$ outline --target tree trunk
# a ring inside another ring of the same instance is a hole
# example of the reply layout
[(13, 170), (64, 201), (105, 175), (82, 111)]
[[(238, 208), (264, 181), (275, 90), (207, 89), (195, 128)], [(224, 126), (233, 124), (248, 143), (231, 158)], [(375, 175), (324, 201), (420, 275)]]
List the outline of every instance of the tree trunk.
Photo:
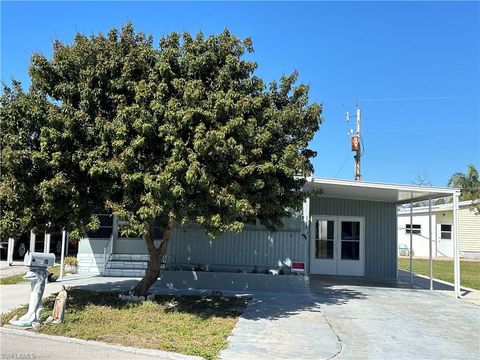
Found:
[(169, 221), (168, 225), (163, 229), (162, 240), (158, 248), (155, 247), (154, 242), (154, 221), (152, 221), (149, 226), (148, 234), (144, 237), (149, 255), (149, 260), (145, 275), (137, 284), (131, 293), (136, 296), (145, 296), (150, 287), (157, 281), (160, 273), (162, 260), (166, 254), (171, 233), (173, 229), (173, 221)]

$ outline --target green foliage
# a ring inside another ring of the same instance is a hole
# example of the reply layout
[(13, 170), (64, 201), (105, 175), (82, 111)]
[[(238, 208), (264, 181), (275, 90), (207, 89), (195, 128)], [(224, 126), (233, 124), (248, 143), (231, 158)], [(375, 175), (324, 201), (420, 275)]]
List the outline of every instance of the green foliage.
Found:
[(453, 176), (449, 179), (448, 186), (460, 188), (461, 192), (460, 200), (473, 200), (474, 202), (472, 205), (473, 210), (478, 214), (480, 214), (480, 181), (478, 171), (473, 164), (469, 164), (467, 168), (467, 173), (458, 172), (452, 175)]
[[(478, 275), (480, 271), (480, 261), (470, 260), (460, 260), (461, 285), (463, 286), (480, 290), (480, 279)], [(433, 276), (434, 278), (453, 283), (454, 279), (453, 260), (445, 260), (433, 260), (432, 267)], [(413, 259), (413, 272), (426, 276), (429, 276), (429, 259)], [(410, 267), (409, 260), (408, 258), (399, 258), (398, 260), (399, 268), (409, 271)]]
[(0, 278), (0, 285), (10, 285), (19, 283), (25, 281), (23, 277), (24, 277), (25, 273), (21, 273), (23, 274), (19, 274), (6, 277), (2, 278)]
[(87, 180), (77, 162), (82, 150), (80, 144), (75, 145), (75, 134), (69, 130), (69, 118), (62, 113), (60, 107), (48, 99), (47, 95), (34, 87), (27, 93), (23, 92), (19, 83), (14, 81), (12, 88), (5, 87), (3, 94), (0, 98), (0, 121), (1, 161), (0, 190), (1, 213), (0, 222), (0, 233), (2, 237), (17, 237), (31, 229), (37, 232), (54, 232), (63, 228), (72, 229), (85, 227), (90, 221), (92, 209), (96, 204), (101, 204), (101, 186), (96, 188), (93, 180)]
[(251, 39), (240, 40), (225, 30), (222, 34), (209, 36), (171, 33), (161, 39), (158, 48), (153, 46), (153, 37), (136, 33), (130, 23), (118, 31), (114, 29), (106, 35), (100, 34), (87, 37), (78, 33), (71, 44), (54, 43), (52, 60), (36, 53), (32, 58), (30, 73), (33, 87), (25, 94), (16, 83), (14, 90), (6, 89), (1, 101), (2, 145), (2, 200), (7, 206), (2, 210), (1, 231), (10, 232), (48, 223), (56, 227), (66, 227), (78, 232), (92, 226), (91, 208), (106, 208), (129, 222), (129, 230), (145, 236), (154, 218), (161, 229), (172, 223), (199, 223), (212, 235), (227, 231), (241, 231), (245, 223), (257, 218), (270, 229), (281, 227), (281, 218), (288, 215), (287, 208), (299, 208), (305, 195), (301, 190), (304, 183), (302, 177), (310, 175), (313, 169), (310, 160), (316, 153), (307, 147), (321, 121), (321, 105), (308, 103), (308, 85), (295, 85), (298, 76), (296, 72), (268, 85), (253, 74), (258, 64), (243, 59), (245, 53), (253, 51)]

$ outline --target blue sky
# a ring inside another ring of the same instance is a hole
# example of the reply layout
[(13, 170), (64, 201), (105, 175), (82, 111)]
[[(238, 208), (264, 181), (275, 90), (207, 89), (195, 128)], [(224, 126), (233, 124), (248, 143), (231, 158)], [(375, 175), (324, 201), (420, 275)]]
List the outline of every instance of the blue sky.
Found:
[(301, 81), (310, 84), (310, 101), (323, 102), (325, 121), (310, 146), (319, 153), (314, 162), (316, 176), (347, 179), (353, 179), (353, 159), (347, 134), (352, 125), (345, 122), (345, 111), (354, 112), (356, 100), (362, 111), (362, 132), (365, 148), (362, 164), (362, 180), (405, 183), (415, 182), (419, 174), (426, 174), (433, 185), (444, 186), (453, 172), (466, 171), (466, 165), (471, 162), (480, 167), (480, 2), (314, 2), (294, 3), (284, 2), (196, 3), (178, 2), (1, 2), (1, 79), (6, 82), (13, 77), (29, 85), (27, 72), (30, 56), (38, 51), (50, 56), (54, 38), (69, 43), (76, 32), (91, 33), (106, 32), (131, 20), (137, 30), (153, 34), (157, 44), (161, 36), (173, 31), (203, 32), (207, 35), (220, 32), (226, 27), (239, 37), (252, 37), (256, 53), (248, 56), (259, 63), (257, 74), (268, 82), (298, 69)]

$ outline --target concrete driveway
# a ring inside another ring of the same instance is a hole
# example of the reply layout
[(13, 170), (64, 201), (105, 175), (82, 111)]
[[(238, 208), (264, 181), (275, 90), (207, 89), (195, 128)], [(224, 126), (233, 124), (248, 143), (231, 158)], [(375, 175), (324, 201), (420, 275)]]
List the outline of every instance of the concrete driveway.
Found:
[[(318, 277), (312, 276), (310, 293), (287, 294), (283, 293), (255, 293), (251, 302), (237, 324), (229, 341), (229, 346), (220, 355), (220, 359), (302, 359), (409, 359), (473, 359), (478, 360), (480, 356), (480, 306), (433, 291), (409, 288), (401, 284), (391, 284), (373, 283), (352, 278), (330, 277)], [(82, 287), (92, 290), (129, 290), (138, 279), (71, 276), (58, 283), (47, 284), (46, 293), (58, 291), (61, 285)], [(0, 288), (2, 312), (28, 301), (28, 284), (5, 285)], [(166, 290), (153, 286), (152, 291), (165, 292)], [(227, 296), (234, 292), (224, 291)], [(191, 293), (203, 293), (197, 290)]]
[(221, 355), (221, 359), (332, 359), (478, 359), (480, 355), (480, 306), (427, 290), (411, 289), (401, 285), (376, 284), (345, 278), (313, 278), (310, 295), (256, 296), (238, 323), (230, 340), (229, 346)]

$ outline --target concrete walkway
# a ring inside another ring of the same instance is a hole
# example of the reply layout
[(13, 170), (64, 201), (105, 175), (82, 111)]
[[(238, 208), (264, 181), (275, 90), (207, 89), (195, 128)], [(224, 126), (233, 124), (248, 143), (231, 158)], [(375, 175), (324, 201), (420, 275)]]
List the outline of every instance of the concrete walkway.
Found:
[(27, 270), (26, 266), (23, 265), (23, 261), (14, 261), (12, 266), (8, 265), (8, 262), (5, 260), (1, 260), (0, 263), (0, 278), (2, 278), (10, 276), (22, 274), (26, 273)]
[(247, 359), (329, 359), (341, 352), (341, 343), (326, 320), (319, 305), (311, 298), (304, 295), (297, 296), (289, 294), (278, 294), (274, 296), (260, 295), (255, 296), (238, 322), (232, 334), (229, 338), (229, 347), (221, 353), (220, 359), (236, 359), (240, 360)]
[[(30, 286), (30, 282), (21, 282), (21, 283), (9, 285), (0, 285), (0, 313), (5, 313), (17, 308), (29, 302)], [(51, 283), (46, 283), (43, 299), (49, 296), (52, 294), (57, 293), (62, 289), (62, 285), (69, 286), (77, 286), (91, 283), (95, 284), (104, 281), (112, 281), (112, 279), (90, 276), (68, 275), (63, 280)], [(114, 279), (118, 281), (118, 278)]]

